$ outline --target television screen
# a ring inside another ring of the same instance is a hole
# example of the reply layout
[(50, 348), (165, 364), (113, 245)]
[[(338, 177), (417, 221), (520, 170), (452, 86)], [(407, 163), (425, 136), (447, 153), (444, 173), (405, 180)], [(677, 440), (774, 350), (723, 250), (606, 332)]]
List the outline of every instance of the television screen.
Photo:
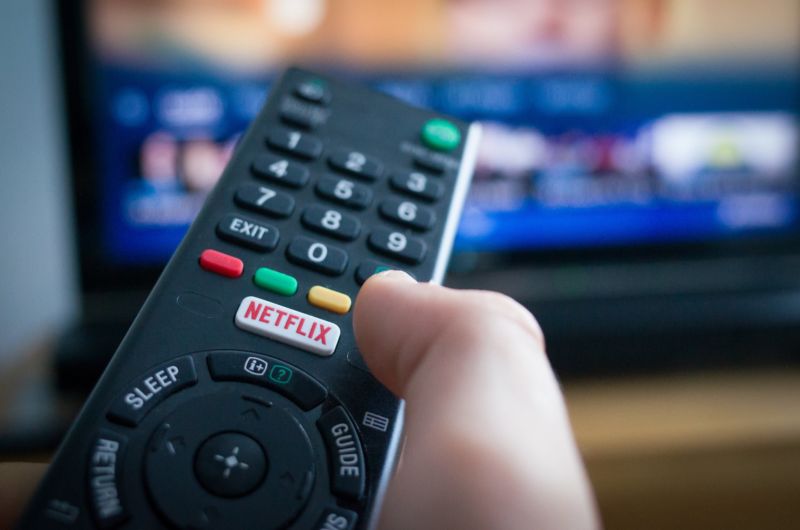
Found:
[(114, 264), (161, 264), (171, 255), (232, 153), (239, 136), (256, 115), (275, 78), (286, 64), (296, 63), (359, 80), (413, 103), (484, 124), (477, 169), (458, 235), (456, 250), (495, 251), (536, 251), (714, 241), (752, 235), (774, 236), (798, 230), (798, 105), (800, 89), (800, 4), (794, 0), (405, 0), (401, 2), (366, 0), (89, 0), (84, 7), (88, 32), (92, 123), (91, 149), (98, 169), (98, 213), (102, 255)]

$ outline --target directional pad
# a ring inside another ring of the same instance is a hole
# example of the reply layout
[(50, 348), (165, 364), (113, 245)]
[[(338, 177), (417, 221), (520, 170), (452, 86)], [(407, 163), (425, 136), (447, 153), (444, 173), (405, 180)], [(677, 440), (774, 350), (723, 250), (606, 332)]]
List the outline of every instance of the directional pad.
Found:
[[(174, 527), (195, 529), (229, 527), (231, 521), (237, 521), (238, 528), (282, 529), (296, 519), (308, 501), (315, 482), (318, 457), (313, 450), (307, 431), (292, 411), (294, 407), (280, 406), (269, 400), (233, 393), (219, 393), (205, 396), (185, 403), (166, 417), (150, 438), (145, 456), (145, 480), (155, 505)], [(269, 499), (270, 509), (264, 510), (265, 499)]]

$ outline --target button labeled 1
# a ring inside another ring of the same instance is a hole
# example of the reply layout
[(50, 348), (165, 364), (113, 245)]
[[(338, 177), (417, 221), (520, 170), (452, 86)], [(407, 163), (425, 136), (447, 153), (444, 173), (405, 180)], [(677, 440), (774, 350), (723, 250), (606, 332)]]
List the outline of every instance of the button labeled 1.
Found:
[(309, 135), (296, 131), (284, 129), (274, 129), (267, 135), (267, 143), (274, 148), (305, 159), (313, 159), (317, 158), (321, 155), (323, 147), (322, 142), (318, 139)]

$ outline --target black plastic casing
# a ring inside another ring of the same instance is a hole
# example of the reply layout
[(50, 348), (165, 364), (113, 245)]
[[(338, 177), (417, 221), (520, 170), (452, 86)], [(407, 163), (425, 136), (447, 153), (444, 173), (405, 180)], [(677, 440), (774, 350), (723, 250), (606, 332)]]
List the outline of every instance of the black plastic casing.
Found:
[[(387, 481), (394, 467), (402, 433), (403, 404), (371, 375), (357, 352), (352, 326), (352, 311), (342, 316), (312, 306), (305, 297), (312, 286), (321, 285), (356, 297), (359, 287), (353, 275), (362, 260), (371, 259), (408, 271), (419, 280), (441, 283), (472, 171), (479, 134), (478, 128), (448, 117), (462, 132), (461, 146), (447, 154), (431, 152), (419, 140), (422, 124), (438, 115), (375, 92), (296, 69), (289, 69), (273, 89), (269, 100), (240, 143), (226, 170), (150, 295), (58, 451), (47, 474), (19, 523), (19, 529), (96, 528), (90, 501), (87, 470), (91, 444), (99, 431), (111, 432), (127, 440), (118, 481), (121, 499), (129, 516), (120, 528), (168, 528), (146, 486), (144, 461), (148, 440), (169, 413), (208, 394), (264, 393), (263, 389), (242, 383), (212, 381), (205, 362), (207, 352), (225, 350), (252, 352), (277, 358), (306, 372), (328, 388), (327, 402), (307, 412), (296, 407), (296, 414), (307, 430), (315, 454), (316, 478), (309, 502), (289, 528), (313, 528), (324, 507), (337, 505), (359, 513), (357, 528), (373, 527)], [(244, 182), (262, 182), (249, 169), (256, 154), (268, 151), (265, 136), (272, 127), (295, 129), (320, 139), (324, 145), (323, 155), (312, 162), (298, 161), (310, 169), (311, 181), (299, 191), (272, 183), (266, 185), (291, 194), (296, 200), (295, 212), (287, 219), (272, 219), (238, 208), (233, 199), (236, 188)], [(384, 175), (374, 183), (346, 177), (370, 186), (375, 197), (367, 210), (347, 212), (361, 220), (362, 230), (356, 241), (344, 242), (308, 231), (299, 220), (307, 204), (331, 204), (314, 193), (315, 184), (321, 176), (338, 174), (327, 164), (327, 154), (335, 148), (354, 148), (378, 159), (385, 165)], [(243, 298), (253, 295), (335, 323), (343, 331), (334, 355), (325, 358), (236, 328), (233, 318)], [(435, 210), (438, 222), (427, 233), (404, 229), (382, 218), (378, 211), (382, 197), (401, 196), (388, 185), (392, 168), (411, 169), (418, 154), (432, 155), (448, 168), (437, 179), (445, 185), (445, 195), (435, 203), (414, 200)], [(360, 502), (342, 500), (330, 494), (327, 455), (315, 420), (337, 404), (343, 404), (357, 428), (367, 467), (366, 493)], [(110, 405), (150, 368), (192, 353), (199, 382), (161, 401), (136, 427), (114, 423), (106, 417)], [(280, 122), (280, 108), (301, 80), (323, 79), (332, 94), (327, 121), (307, 131)], [(276, 249), (263, 254), (222, 240), (215, 234), (218, 221), (231, 212), (258, 219), (279, 229), (280, 239)], [(339, 276), (327, 276), (289, 262), (284, 251), (295, 235), (302, 235), (345, 250), (350, 258), (345, 272)], [(391, 227), (426, 242), (427, 258), (413, 267), (373, 253), (365, 243), (372, 228)], [(204, 270), (197, 263), (201, 252), (210, 248), (235, 256), (244, 261), (244, 274), (233, 280)], [(283, 296), (263, 291), (252, 282), (253, 275), (259, 267), (268, 267), (296, 277), (300, 286), (294, 296)], [(361, 421), (367, 411), (389, 418), (387, 432), (362, 427)], [(217, 521), (208, 527), (230, 528), (249, 527), (245, 521)], [(277, 395), (271, 397), (277, 404), (291, 408), (291, 402)], [(176, 491), (174, 502), (188, 502)]]

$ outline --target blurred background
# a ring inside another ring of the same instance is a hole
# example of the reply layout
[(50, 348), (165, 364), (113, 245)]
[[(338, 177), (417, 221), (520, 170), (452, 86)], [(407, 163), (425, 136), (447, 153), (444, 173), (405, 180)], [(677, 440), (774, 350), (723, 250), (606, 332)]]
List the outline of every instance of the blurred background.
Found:
[(0, 460), (47, 458), (118, 344), (142, 301), (219, 176), (240, 134), (255, 116), (283, 66), (294, 63), (357, 80), (413, 103), (483, 123), (485, 134), (447, 282), (455, 286), (505, 291), (532, 309), (547, 333), (549, 354), (563, 384), (580, 445), (608, 528), (800, 528), (800, 203), (798, 197), (800, 138), (800, 3), (795, 0), (215, 0), (5, 0), (0, 7), (0, 183), (0, 222), (4, 252), (0, 267)]

